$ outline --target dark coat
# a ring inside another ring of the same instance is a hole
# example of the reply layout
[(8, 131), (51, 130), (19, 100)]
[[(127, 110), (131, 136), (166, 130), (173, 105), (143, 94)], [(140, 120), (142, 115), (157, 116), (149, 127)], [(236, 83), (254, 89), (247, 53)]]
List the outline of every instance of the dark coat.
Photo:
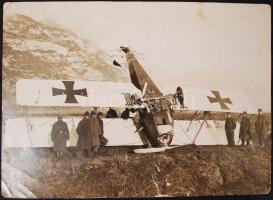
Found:
[(102, 146), (106, 146), (108, 142), (108, 141), (104, 136), (104, 131), (103, 120), (102, 119), (98, 117), (99, 122), (101, 130), (101, 135), (99, 137), (100, 141), (100, 145)]
[(95, 117), (91, 117), (90, 120), (91, 125), (90, 128), (91, 126), (90, 132), (91, 130), (91, 146), (99, 146), (100, 144), (100, 136), (102, 135), (101, 126), (101, 125), (97, 117), (97, 116)]
[(130, 110), (127, 108), (122, 112), (121, 117), (121, 118), (126, 119), (128, 119), (130, 115), (128, 114), (130, 114)]
[(90, 137), (91, 139), (90, 124), (90, 119), (83, 118), (79, 123), (76, 129), (77, 134), (79, 135), (77, 143), (77, 147), (80, 149), (84, 150), (85, 149), (89, 149), (91, 148)]
[(113, 109), (111, 107), (106, 114), (106, 118), (118, 118), (117, 112)]
[(227, 139), (228, 145), (233, 146), (235, 145), (234, 138), (234, 131), (236, 127), (236, 123), (234, 119), (231, 117), (227, 118), (226, 117), (225, 126), (225, 130)]
[(105, 134), (104, 133), (103, 124), (103, 120), (102, 119), (98, 117), (99, 124), (101, 129), (101, 135)]
[(241, 121), (241, 124), (239, 134), (239, 138), (242, 139), (247, 139), (248, 136), (250, 140), (251, 139), (250, 128), (250, 119), (247, 117), (243, 117)]
[(258, 115), (258, 116), (255, 123), (255, 129), (257, 133), (264, 133), (266, 128), (266, 119), (264, 115)]
[(227, 118), (226, 117), (225, 126), (225, 131), (227, 132), (231, 132), (232, 131), (233, 132), (234, 131), (236, 127), (236, 123), (234, 119), (231, 117)]
[(61, 152), (66, 150), (66, 141), (69, 140), (69, 133), (67, 124), (63, 121), (61, 120), (59, 120), (53, 124), (51, 135), (51, 139), (53, 143), (53, 147), (54, 151), (59, 151)]

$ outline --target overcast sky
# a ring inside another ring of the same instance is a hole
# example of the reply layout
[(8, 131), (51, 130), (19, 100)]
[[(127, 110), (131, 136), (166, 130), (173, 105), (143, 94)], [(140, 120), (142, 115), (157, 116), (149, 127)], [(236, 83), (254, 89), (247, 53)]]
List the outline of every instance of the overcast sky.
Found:
[(256, 108), (261, 107), (268, 111), (271, 111), (271, 10), (269, 5), (204, 3), (164, 2), (160, 3), (134, 2), (56, 2), (21, 3), (6, 3), (4, 7), (4, 15), (16, 13), (24, 14), (41, 21), (52, 21), (70, 29), (80, 36), (87, 38), (99, 48), (104, 50), (111, 49), (116, 49), (120, 46), (129, 46), (133, 49), (144, 54), (145, 61), (141, 61), (148, 72), (160, 88), (171, 85), (175, 89), (178, 84), (184, 87), (193, 87), (215, 89), (244, 93)]

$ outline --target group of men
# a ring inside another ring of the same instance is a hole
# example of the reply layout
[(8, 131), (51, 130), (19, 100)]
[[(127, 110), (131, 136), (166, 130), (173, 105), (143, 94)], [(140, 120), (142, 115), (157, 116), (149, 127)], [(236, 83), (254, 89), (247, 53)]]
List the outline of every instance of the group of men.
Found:
[[(77, 152), (77, 156), (90, 156), (92, 152), (96, 153), (100, 146), (105, 146), (107, 142), (107, 139), (103, 137), (103, 122), (102, 118), (103, 114), (102, 112), (96, 113), (96, 111), (91, 111), (91, 113), (85, 111), (83, 119), (79, 123), (76, 129), (78, 136), (77, 147), (78, 151)], [(53, 124), (51, 135), (51, 139), (53, 143), (53, 149), (58, 157), (60, 155), (63, 153), (67, 153), (66, 143), (69, 138), (69, 132), (67, 124), (62, 120), (62, 116), (58, 116), (58, 121)]]
[[(250, 128), (250, 119), (247, 114), (244, 110), (240, 124), (239, 137), (241, 141), (241, 145), (244, 146), (250, 147), (250, 141), (252, 140), (252, 136)], [(266, 119), (264, 115), (262, 113), (262, 109), (258, 108), (258, 115), (256, 119), (255, 126), (255, 131), (257, 135), (259, 145), (263, 147), (265, 139), (266, 123)], [(236, 124), (235, 120), (231, 117), (230, 113), (226, 113), (225, 130), (228, 143), (229, 146), (233, 146), (235, 145), (234, 136), (234, 131), (236, 128)]]
[[(102, 118), (103, 114), (102, 112), (91, 111), (91, 113), (87, 112), (84, 113), (83, 119), (79, 123), (76, 129), (76, 131), (79, 137), (78, 138), (77, 145), (78, 151), (77, 155), (82, 156), (90, 156), (92, 152), (96, 153), (100, 146), (105, 146), (108, 142), (106, 138), (103, 137), (103, 122)], [(66, 143), (69, 138), (69, 132), (67, 124), (62, 120), (62, 116), (58, 116), (58, 121), (53, 124), (51, 135), (51, 139), (53, 142), (53, 149), (56, 153), (57, 156), (65, 152), (68, 152), (66, 147)], [(243, 112), (241, 121), (240, 125), (239, 138), (243, 147), (245, 144), (250, 148), (250, 142), (252, 138), (250, 127), (250, 119), (245, 111)], [(258, 139), (259, 145), (263, 146), (266, 128), (266, 121), (265, 117), (262, 113), (262, 109), (259, 109), (255, 124), (255, 129)], [(225, 129), (226, 135), (229, 146), (235, 146), (234, 136), (234, 132), (236, 128), (236, 121), (231, 117), (230, 113), (226, 113)], [(112, 113), (106, 113), (112, 116), (113, 118)]]

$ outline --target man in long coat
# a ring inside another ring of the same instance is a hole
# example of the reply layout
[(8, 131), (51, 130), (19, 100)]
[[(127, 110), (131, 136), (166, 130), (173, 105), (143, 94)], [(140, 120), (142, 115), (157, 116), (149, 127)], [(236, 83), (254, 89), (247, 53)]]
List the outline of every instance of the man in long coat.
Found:
[(66, 141), (69, 140), (69, 133), (67, 124), (62, 120), (62, 116), (58, 116), (58, 121), (54, 123), (52, 128), (51, 135), (51, 139), (53, 143), (53, 149), (56, 153), (56, 156), (58, 156), (62, 154), (63, 152), (67, 152), (66, 145)]
[(100, 123), (98, 119), (97, 115), (95, 111), (93, 111), (91, 112), (90, 125), (90, 137), (91, 135), (90, 140), (91, 146), (96, 154), (97, 150), (98, 151), (100, 144), (100, 137), (102, 134)]
[(98, 118), (101, 130), (100, 141), (100, 145), (102, 146), (106, 146), (108, 142), (108, 141), (104, 136), (104, 127), (102, 117), (103, 117), (103, 113), (101, 112), (99, 112), (97, 116)]
[(90, 113), (87, 111), (86, 111), (83, 118), (79, 123), (76, 129), (76, 133), (77, 131), (79, 138), (78, 136), (77, 146), (80, 151), (84, 152), (88, 155), (90, 155), (91, 145), (90, 140), (91, 136), (90, 131), (91, 127), (90, 126)]
[(266, 129), (266, 121), (265, 117), (262, 113), (262, 109), (258, 109), (258, 114), (255, 124), (255, 130), (258, 137), (259, 145), (264, 145), (264, 136)]
[(245, 144), (245, 140), (247, 143), (248, 148), (250, 145), (251, 136), (250, 131), (250, 119), (248, 117), (246, 112), (244, 110), (243, 115), (241, 122), (239, 134), (239, 139), (240, 137), (242, 144), (240, 145), (244, 146)]
[(225, 129), (226, 135), (228, 143), (229, 146), (233, 146), (235, 145), (234, 138), (234, 131), (236, 127), (236, 123), (234, 119), (230, 116), (230, 113), (228, 113), (226, 114)]

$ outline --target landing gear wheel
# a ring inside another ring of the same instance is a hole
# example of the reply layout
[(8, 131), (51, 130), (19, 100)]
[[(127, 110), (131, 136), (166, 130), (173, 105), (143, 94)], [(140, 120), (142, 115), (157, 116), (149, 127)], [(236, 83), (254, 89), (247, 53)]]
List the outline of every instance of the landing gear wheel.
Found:
[(166, 134), (163, 134), (157, 137), (157, 142), (160, 147), (162, 147), (170, 145), (172, 141), (173, 137), (173, 135), (169, 133), (164, 133)]

